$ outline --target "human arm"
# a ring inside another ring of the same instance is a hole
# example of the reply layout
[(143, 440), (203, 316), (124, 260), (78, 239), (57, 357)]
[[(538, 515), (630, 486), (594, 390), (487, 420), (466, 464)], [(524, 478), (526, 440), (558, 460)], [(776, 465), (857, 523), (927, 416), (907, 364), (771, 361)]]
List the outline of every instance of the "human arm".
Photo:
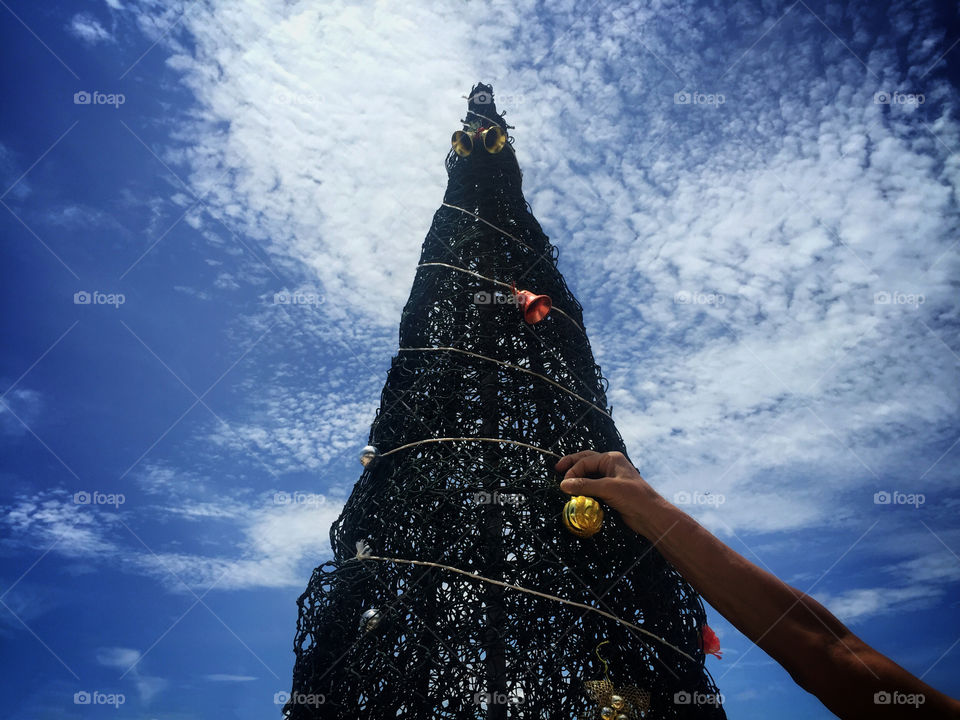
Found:
[[(616, 510), (632, 529), (649, 539), (658, 550), (713, 607), (789, 672), (798, 685), (815, 695), (830, 710), (842, 718), (952, 717), (960, 718), (960, 703), (923, 682), (862, 641), (816, 600), (785, 583), (732, 550), (685, 513), (664, 499), (645, 481), (622, 453), (599, 453), (586, 451), (562, 458), (555, 468), (565, 476), (560, 488), (566, 493), (597, 497)], [(877, 692), (922, 698), (920, 705), (879, 704), (874, 700)]]

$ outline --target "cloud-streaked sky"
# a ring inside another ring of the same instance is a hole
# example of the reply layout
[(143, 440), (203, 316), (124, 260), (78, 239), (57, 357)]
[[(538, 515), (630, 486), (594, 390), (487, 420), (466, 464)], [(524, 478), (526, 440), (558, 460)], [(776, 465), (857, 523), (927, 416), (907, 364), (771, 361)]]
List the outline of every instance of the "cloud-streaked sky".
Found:
[[(4, 446), (1, 590), (5, 705), (21, 717), (83, 717), (115, 709), (75, 705), (75, 692), (123, 693), (123, 712), (138, 717), (261, 717), (278, 711), (273, 693), (289, 689), (296, 597), (329, 551), (328, 532), (360, 471), (356, 457), (374, 417), (424, 236), (445, 188), (444, 159), (473, 82), (490, 82), (512, 130), (531, 209), (560, 251), (559, 268), (581, 303), (591, 344), (609, 382), (614, 419), (643, 475), (747, 557), (820, 599), (867, 641), (947, 694), (960, 695), (960, 530), (958, 526), (958, 226), (957, 9), (932, 2), (583, 3), (315, 3), (284, 0), (92, 0), (82, 3), (3, 1), (4, 111), (0, 126), (0, 188), (5, 303), (0, 434)], [(726, 654), (709, 662), (732, 718), (830, 716), (720, 616), (710, 612)]]

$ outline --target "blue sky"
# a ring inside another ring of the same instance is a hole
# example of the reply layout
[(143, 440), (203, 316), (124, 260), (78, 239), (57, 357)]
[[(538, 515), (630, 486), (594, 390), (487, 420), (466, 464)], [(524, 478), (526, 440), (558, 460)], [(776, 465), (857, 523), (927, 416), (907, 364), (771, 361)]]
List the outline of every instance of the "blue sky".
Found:
[[(949, 695), (960, 696), (960, 492), (957, 485), (959, 344), (957, 308), (958, 17), (936, 3), (741, 2), (718, 4), (450, 3), (439, 5), (252, 0), (31, 2), (2, 0), (3, 113), (0, 122), (2, 282), (0, 627), (3, 707), (21, 717), (260, 718), (278, 711), (273, 694), (289, 688), (297, 596), (328, 551), (328, 530), (361, 470), (356, 458), (375, 413), (423, 238), (445, 187), (444, 157), (473, 82), (490, 81), (515, 135), (528, 201), (560, 253), (560, 268), (579, 300), (619, 428), (644, 476), (741, 553), (824, 603), (865, 640)], [(726, 653), (707, 660), (733, 718), (817, 718), (831, 715), (716, 613), (709, 614)], [(75, 704), (82, 691), (123, 706)]]

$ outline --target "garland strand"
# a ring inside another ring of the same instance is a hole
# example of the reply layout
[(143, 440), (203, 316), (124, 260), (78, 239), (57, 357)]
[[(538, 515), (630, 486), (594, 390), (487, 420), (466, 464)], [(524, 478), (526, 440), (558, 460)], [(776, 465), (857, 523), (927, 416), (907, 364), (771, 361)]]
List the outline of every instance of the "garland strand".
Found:
[(439, 568), (474, 579), (537, 596), (600, 614), (621, 624), (654, 639), (695, 663), (696, 659), (674, 645), (645, 629), (636, 625), (621, 619), (610, 613), (585, 604), (565, 599), (520, 586), (492, 579), (454, 567), (433, 562), (376, 556), (369, 554), (370, 549), (364, 541), (358, 541), (356, 559), (363, 560), (374, 560)]

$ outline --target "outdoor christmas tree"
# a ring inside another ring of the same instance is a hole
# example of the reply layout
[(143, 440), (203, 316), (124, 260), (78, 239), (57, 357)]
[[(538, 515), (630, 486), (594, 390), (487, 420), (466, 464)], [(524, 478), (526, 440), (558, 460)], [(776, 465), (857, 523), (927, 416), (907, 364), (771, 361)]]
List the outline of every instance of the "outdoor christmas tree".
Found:
[(300, 600), (293, 688), (283, 713), (291, 718), (410, 719), (457, 718), (723, 718), (724, 713), (704, 663), (705, 612), (698, 595), (646, 540), (627, 527), (614, 512), (589, 498), (574, 499), (560, 491), (555, 464), (561, 456), (585, 449), (626, 452), (606, 401), (606, 386), (583, 329), (582, 310), (557, 268), (557, 253), (526, 204), (508, 126), (495, 107), (491, 87), (478, 83), (469, 94), (467, 115), (446, 159), (449, 185), (425, 240), (414, 283), (400, 322), (400, 341), (362, 459), (365, 468), (330, 535), (334, 559), (317, 568)]

